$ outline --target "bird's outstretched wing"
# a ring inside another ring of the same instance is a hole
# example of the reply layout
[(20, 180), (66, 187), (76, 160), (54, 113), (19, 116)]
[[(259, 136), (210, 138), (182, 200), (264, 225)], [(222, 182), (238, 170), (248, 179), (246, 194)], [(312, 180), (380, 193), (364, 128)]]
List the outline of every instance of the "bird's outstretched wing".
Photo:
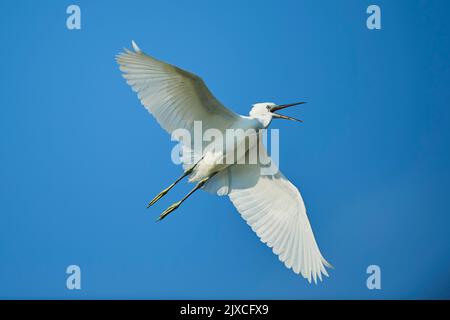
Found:
[[(228, 168), (226, 173), (228, 177), (222, 177), (223, 181), (227, 181), (228, 196), (240, 214), (262, 241), (268, 245), (284, 264), (288, 268), (292, 268), (295, 273), (300, 274), (310, 282), (312, 278), (316, 283), (318, 278), (322, 281), (322, 274), (328, 276), (325, 267), (332, 267), (323, 257), (315, 240), (306, 212), (303, 200), (297, 188), (276, 168), (275, 174), (262, 174), (262, 164), (234, 165)], [(264, 149), (259, 152), (264, 157), (268, 157)], [(259, 148), (264, 148), (262, 143)]]
[(194, 121), (202, 121), (202, 130), (212, 128), (224, 130), (240, 117), (222, 105), (211, 93), (200, 77), (174, 66), (155, 59), (142, 52), (134, 42), (132, 42), (134, 52), (125, 49), (125, 52), (119, 54), (116, 58), (125, 79), (137, 94), (141, 102), (145, 107), (156, 119), (163, 128), (170, 133), (179, 128), (184, 128), (193, 133)]

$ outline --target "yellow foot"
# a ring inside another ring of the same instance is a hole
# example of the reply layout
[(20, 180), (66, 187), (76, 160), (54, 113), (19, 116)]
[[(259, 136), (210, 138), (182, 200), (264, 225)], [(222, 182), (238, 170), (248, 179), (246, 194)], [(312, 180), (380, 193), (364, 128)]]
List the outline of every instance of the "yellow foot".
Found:
[(167, 188), (162, 191), (152, 200), (150, 202), (147, 206), (147, 208), (148, 208), (158, 201), (160, 199), (165, 195), (167, 194), (170, 189), (171, 188)]
[(182, 201), (178, 201), (170, 206), (158, 217), (157, 221), (159, 221), (163, 219), (169, 214), (173, 211), (177, 209), (180, 206), (181, 202)]

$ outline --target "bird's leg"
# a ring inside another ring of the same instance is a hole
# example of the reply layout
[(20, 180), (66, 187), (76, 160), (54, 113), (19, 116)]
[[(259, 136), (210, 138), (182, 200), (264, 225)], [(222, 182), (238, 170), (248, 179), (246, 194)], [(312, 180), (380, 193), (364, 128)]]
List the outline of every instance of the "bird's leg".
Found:
[(181, 176), (174, 182), (165, 189), (160, 192), (160, 193), (151, 200), (147, 206), (147, 208), (148, 208), (158, 201), (161, 198), (168, 193), (170, 189), (171, 189), (180, 181), (185, 177), (191, 174), (197, 165), (203, 158), (203, 156), (201, 159), (190, 168), (184, 172), (182, 176)]
[(177, 209), (182, 203), (196, 191), (202, 187), (203, 187), (206, 182), (214, 176), (217, 172), (216, 172), (211, 175), (199, 181), (195, 187), (184, 197), (180, 200), (181, 201), (176, 202), (170, 206), (158, 217), (157, 221), (159, 221), (163, 219), (169, 214), (173, 211)]
[(181, 180), (192, 172), (193, 168), (191, 168), (183, 173), (183, 175), (181, 176), (174, 182), (166, 188), (163, 190), (151, 200), (147, 206), (147, 208), (148, 208), (158, 201), (161, 198), (168, 193), (170, 189), (171, 189)]

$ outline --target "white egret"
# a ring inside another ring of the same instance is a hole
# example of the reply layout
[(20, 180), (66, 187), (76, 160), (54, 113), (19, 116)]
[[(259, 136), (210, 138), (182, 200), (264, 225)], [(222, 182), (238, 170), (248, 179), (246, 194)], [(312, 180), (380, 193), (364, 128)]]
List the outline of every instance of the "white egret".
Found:
[[(332, 267), (323, 257), (315, 240), (301, 195), (296, 187), (278, 170), (272, 174), (261, 174), (262, 164), (224, 164), (222, 160), (227, 154), (236, 152), (234, 143), (232, 148), (220, 150), (213, 149), (196, 156), (196, 161), (191, 166), (185, 165), (185, 171), (182, 176), (159, 194), (150, 202), (149, 207), (160, 199), (177, 183), (189, 175), (189, 182), (197, 182), (196, 186), (181, 200), (173, 204), (160, 215), (159, 220), (163, 219), (198, 189), (203, 189), (221, 195), (228, 195), (233, 204), (260, 239), (267, 244), (285, 265), (308, 280), (322, 280), (322, 274), (328, 276), (325, 267)], [(270, 160), (261, 141), (259, 131), (268, 127), (273, 118), (301, 121), (297, 119), (275, 113), (279, 110), (302, 103), (279, 105), (272, 103), (258, 103), (253, 105), (248, 116), (241, 116), (224, 107), (211, 93), (200, 77), (174, 66), (155, 59), (144, 53), (133, 40), (132, 44), (134, 51), (126, 50), (115, 57), (127, 82), (137, 94), (141, 102), (164, 129), (170, 133), (179, 128), (183, 128), (190, 132), (194, 131), (194, 121), (201, 121), (205, 130), (211, 128), (224, 132), (228, 129), (254, 129), (258, 134), (256, 145), (248, 145), (247, 150), (257, 147), (261, 156)], [(193, 153), (191, 146), (186, 146), (184, 153)]]

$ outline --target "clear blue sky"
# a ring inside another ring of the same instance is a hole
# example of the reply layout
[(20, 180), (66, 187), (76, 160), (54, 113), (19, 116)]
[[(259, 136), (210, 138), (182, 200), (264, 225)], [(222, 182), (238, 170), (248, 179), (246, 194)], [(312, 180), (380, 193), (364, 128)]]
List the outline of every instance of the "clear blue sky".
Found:
[[(445, 1), (153, 1), (0, 1), (1, 79), (0, 124), (0, 298), (450, 298), (449, 172), (450, 142), (449, 118), (450, 84), (449, 3)], [(156, 207), (145, 211), (146, 202), (182, 172), (170, 162), (171, 143), (169, 137), (147, 113), (121, 77), (113, 57), (133, 39), (150, 54), (199, 74), (225, 106), (246, 115), (252, 103), (266, 101), (282, 103), (304, 100), (309, 104), (289, 113), (305, 120), (303, 125), (280, 121), (272, 124), (280, 130), (282, 171), (301, 189), (321, 251), (335, 267), (324, 282), (314, 286), (284, 267), (242, 220), (227, 198), (216, 197), (203, 192), (195, 195), (161, 224), (153, 221), (165, 207), (182, 196), (192, 186), (180, 185)], [(382, 290), (370, 292), (366, 287), (366, 267), (374, 263), (382, 267)], [(67, 291), (65, 268), (74, 263), (82, 269), (82, 291)], [(367, 5), (378, 4), (382, 11), (382, 30), (372, 32), (365, 27)], [(74, 2), (82, 9), (82, 30), (66, 30), (66, 7)]]

